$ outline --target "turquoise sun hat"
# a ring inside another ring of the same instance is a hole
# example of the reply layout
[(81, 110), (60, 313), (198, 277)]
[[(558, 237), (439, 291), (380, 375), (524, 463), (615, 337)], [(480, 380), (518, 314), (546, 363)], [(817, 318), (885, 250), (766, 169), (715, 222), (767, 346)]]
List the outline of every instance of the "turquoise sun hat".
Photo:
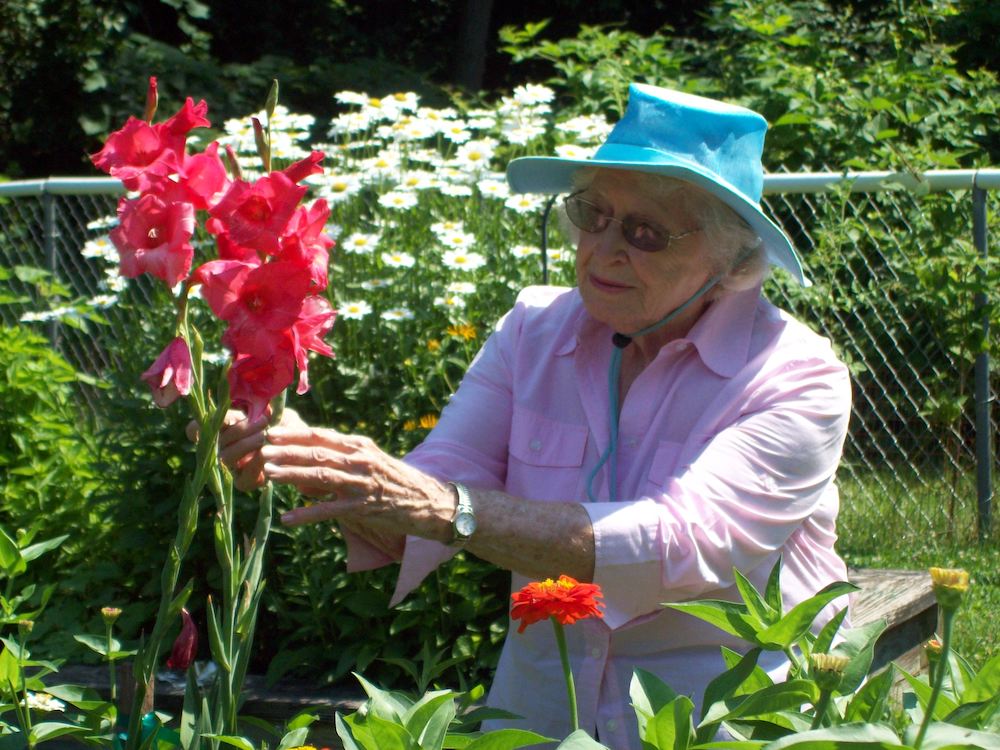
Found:
[(585, 167), (615, 168), (664, 175), (690, 182), (721, 200), (746, 221), (763, 242), (769, 262), (787, 270), (800, 284), (809, 285), (799, 259), (788, 237), (763, 211), (760, 204), (764, 173), (761, 159), (767, 125), (766, 119), (754, 111), (724, 102), (650, 85), (634, 83), (630, 87), (626, 112), (593, 156), (587, 159), (569, 159), (557, 157), (523, 157), (510, 161), (506, 177), (512, 190), (518, 193), (563, 193), (572, 190), (574, 172)]

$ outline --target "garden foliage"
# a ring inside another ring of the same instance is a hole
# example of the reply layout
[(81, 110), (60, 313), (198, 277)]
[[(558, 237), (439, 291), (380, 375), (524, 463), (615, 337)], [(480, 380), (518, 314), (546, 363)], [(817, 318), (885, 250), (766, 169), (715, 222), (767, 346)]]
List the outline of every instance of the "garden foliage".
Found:
[[(773, 124), (766, 154), (771, 169), (880, 169), (907, 172), (935, 168), (984, 166), (996, 159), (996, 77), (984, 71), (959, 72), (939, 32), (956, 10), (952, 2), (933, 0), (912, 7), (855, 9), (822, 0), (722, 0), (707, 17), (708, 38), (670, 36), (665, 30), (643, 36), (617, 28), (583, 27), (575, 39), (545, 40), (544, 24), (503, 31), (503, 45), (514, 60), (551, 71), (547, 89), (526, 85), (510, 95), (428, 109), (415, 95), (389, 91), (341, 92), (332, 124), (280, 110), (274, 116), (274, 159), (288, 163), (322, 140), (331, 156), (329, 174), (311, 186), (331, 204), (337, 238), (329, 294), (339, 311), (334, 362), (317, 361), (310, 367), (313, 390), (300, 408), (308, 420), (370, 435), (394, 454), (408, 451), (427, 433), (494, 323), (524, 285), (541, 282), (541, 198), (508, 196), (500, 170), (510, 158), (524, 154), (587, 153), (623, 109), (627, 81), (639, 80), (729, 99), (762, 111)], [(90, 430), (72, 404), (71, 386), (79, 377), (22, 328), (8, 333), (2, 358), (18, 406), (0, 413), (10, 426), (4, 461), (18, 440), (33, 457), (17, 459), (31, 469), (9, 483), (11, 528), (31, 528), (31, 508), (59, 497), (58, 514), (43, 517), (42, 538), (61, 534), (63, 513), (77, 531), (58, 559), (68, 567), (74, 550), (90, 550), (96, 566), (62, 582), (74, 594), (61, 605), (63, 620), (96, 622), (98, 608), (113, 603), (125, 610), (118, 625), (126, 638), (136, 638), (156, 607), (158, 559), (150, 558), (174, 529), (180, 476), (194, 461), (177, 415), (167, 428), (136, 380), (161, 348), (165, 305), (150, 303), (150, 288), (134, 281), (84, 320), (97, 331), (106, 319), (127, 333), (106, 339), (108, 359), (118, 371), (99, 374), (108, 383), (102, 423)], [(348, 576), (343, 543), (327, 528), (274, 529), (253, 669), (333, 682), (358, 669), (382, 685), (405, 680), (423, 643), (447, 666), (441, 679), (475, 684), (488, 678), (507, 626), (506, 575), (461, 554), (394, 610), (387, 610), (395, 575), (391, 569)], [(883, 305), (904, 310), (913, 327), (950, 343), (969, 367), (974, 353), (996, 349), (998, 325), (985, 340), (972, 295), (997, 288), (996, 267), (977, 262), (965, 210), (954, 199), (916, 195), (918, 210), (911, 226), (883, 226), (876, 197), (862, 215), (853, 215), (845, 193), (821, 204), (806, 256), (816, 287), (804, 291), (775, 278), (770, 293), (815, 324), (850, 311), (881, 320)], [(965, 391), (942, 371), (943, 389), (917, 408), (945, 426), (969, 408)], [(547, 269), (552, 283), (573, 283), (566, 242), (552, 225)], [(94, 225), (82, 250), (95, 264), (114, 265), (105, 229)], [(248, 121), (228, 123), (225, 135), (242, 155), (256, 152)], [(186, 559), (192, 570), (209, 570), (214, 550), (196, 542)], [(860, 387), (879, 387), (879, 374), (852, 363)], [(211, 326), (206, 309), (191, 304), (195, 324)], [(36, 424), (24, 417), (25, 409), (52, 412)], [(906, 251), (883, 254), (890, 238)], [(286, 492), (277, 503), (301, 502)]]

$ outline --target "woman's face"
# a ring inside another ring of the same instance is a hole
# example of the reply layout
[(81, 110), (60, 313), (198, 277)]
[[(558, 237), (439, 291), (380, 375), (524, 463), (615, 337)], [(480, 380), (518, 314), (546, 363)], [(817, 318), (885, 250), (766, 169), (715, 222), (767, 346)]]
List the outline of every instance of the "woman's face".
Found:
[[(620, 222), (611, 222), (604, 231), (594, 234), (581, 231), (576, 258), (577, 281), (585, 306), (592, 317), (623, 333), (631, 333), (653, 324), (684, 303), (706, 283), (713, 273), (704, 233), (697, 231), (682, 238), (671, 240), (667, 249), (657, 252), (643, 252), (633, 247), (624, 239)], [(650, 195), (633, 172), (599, 169), (593, 182), (579, 195), (618, 220), (630, 215), (658, 225), (674, 236), (700, 228), (681, 206), (680, 193), (674, 193), (674, 199)], [(671, 327), (684, 333), (703, 311), (707, 301), (700, 300), (681, 314)]]

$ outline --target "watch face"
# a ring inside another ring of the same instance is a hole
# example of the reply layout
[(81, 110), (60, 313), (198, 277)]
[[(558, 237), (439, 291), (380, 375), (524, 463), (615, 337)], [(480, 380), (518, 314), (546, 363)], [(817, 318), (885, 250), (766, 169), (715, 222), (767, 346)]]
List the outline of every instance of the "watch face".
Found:
[(454, 521), (454, 529), (459, 536), (466, 538), (472, 535), (476, 529), (476, 518), (470, 513), (459, 513)]

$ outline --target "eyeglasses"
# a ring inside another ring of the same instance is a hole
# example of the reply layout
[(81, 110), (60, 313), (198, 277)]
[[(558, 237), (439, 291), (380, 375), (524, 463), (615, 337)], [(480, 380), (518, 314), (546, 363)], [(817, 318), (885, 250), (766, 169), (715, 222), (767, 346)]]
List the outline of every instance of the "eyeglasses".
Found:
[(623, 237), (631, 245), (642, 252), (657, 252), (667, 249), (671, 242), (701, 231), (697, 229), (673, 235), (658, 224), (630, 215), (620, 219), (613, 217), (591, 202), (576, 194), (572, 194), (563, 201), (568, 218), (575, 226), (585, 232), (593, 234), (602, 233), (612, 221), (621, 224)]

